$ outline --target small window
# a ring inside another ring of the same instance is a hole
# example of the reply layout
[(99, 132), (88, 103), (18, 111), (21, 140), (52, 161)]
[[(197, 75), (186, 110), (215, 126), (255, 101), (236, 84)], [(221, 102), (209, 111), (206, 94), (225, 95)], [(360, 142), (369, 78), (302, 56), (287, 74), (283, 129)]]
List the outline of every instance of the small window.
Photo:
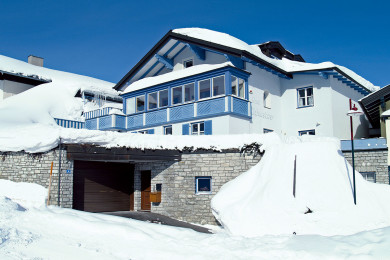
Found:
[(140, 97), (136, 97), (136, 112), (141, 112), (145, 110), (145, 96), (138, 96)]
[(199, 82), (199, 99), (209, 98), (211, 93), (211, 81), (212, 80), (208, 79)]
[(367, 181), (371, 182), (376, 183), (376, 173), (374, 172), (360, 172), (364, 179)]
[(213, 78), (213, 96), (216, 96), (225, 94), (225, 85), (224, 76), (221, 76)]
[(271, 97), (270, 93), (266, 90), (267, 91), (264, 91), (263, 101), (265, 109), (266, 108), (271, 108)]
[(195, 177), (195, 193), (198, 194), (211, 194), (212, 192), (212, 177)]
[(161, 90), (163, 91), (159, 91), (159, 107), (164, 107), (168, 106), (168, 90)]
[(314, 106), (313, 91), (313, 87), (307, 87), (309, 88), (305, 88), (297, 89), (298, 99), (298, 106), (299, 108), (302, 107)]
[(131, 114), (135, 113), (135, 98), (133, 97), (134, 98), (130, 98), (126, 99), (126, 112), (127, 114)]
[(240, 78), (234, 77), (236, 76), (231, 76), (231, 85), (232, 95), (239, 96), (237, 97), (245, 98), (245, 80), (244, 80)]
[(172, 126), (171, 125), (169, 126), (165, 126), (164, 129), (164, 135), (172, 135)]
[(263, 131), (263, 133), (269, 133), (273, 132), (273, 130), (264, 128)]
[(181, 104), (182, 102), (182, 86), (178, 87), (172, 88), (172, 104)]
[(193, 66), (194, 64), (193, 65), (193, 60), (191, 59), (189, 60), (187, 60), (183, 62), (183, 64), (184, 68), (188, 68)]
[(192, 123), (191, 126), (191, 135), (203, 135), (205, 134), (204, 129), (205, 125), (204, 127), (204, 122), (200, 122), (196, 123)]
[(158, 95), (157, 92), (152, 93), (148, 94), (148, 109), (153, 109), (157, 108), (158, 104), (157, 103), (158, 99), (157, 98)]
[(189, 102), (195, 100), (195, 93), (194, 95), (195, 84), (193, 83), (188, 84), (184, 85), (184, 90), (185, 88), (184, 93), (185, 91), (184, 100), (185, 102)]
[(297, 132), (299, 133), (299, 136), (308, 135), (315, 135), (315, 130), (305, 130)]
[(138, 133), (142, 134), (146, 134), (149, 132), (146, 130), (141, 130), (139, 131), (138, 132)]

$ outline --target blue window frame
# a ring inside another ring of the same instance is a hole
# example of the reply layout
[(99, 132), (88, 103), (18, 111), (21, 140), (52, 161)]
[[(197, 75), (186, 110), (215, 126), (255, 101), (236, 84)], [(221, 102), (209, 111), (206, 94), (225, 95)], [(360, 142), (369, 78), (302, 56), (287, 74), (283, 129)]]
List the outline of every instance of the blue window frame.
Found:
[(204, 176), (200, 177), (195, 177), (195, 194), (212, 194), (212, 177), (208, 176)]
[(172, 135), (173, 131), (172, 133), (172, 125), (168, 125), (170, 126), (164, 126), (164, 135)]
[(273, 132), (273, 130), (264, 128), (263, 131), (263, 133), (268, 133)]
[(297, 107), (300, 108), (306, 107), (310, 107), (314, 106), (313, 87), (310, 86), (310, 87), (301, 88), (297, 89)]
[(306, 130), (298, 131), (299, 136), (308, 135), (315, 135), (315, 130), (313, 129), (309, 130)]

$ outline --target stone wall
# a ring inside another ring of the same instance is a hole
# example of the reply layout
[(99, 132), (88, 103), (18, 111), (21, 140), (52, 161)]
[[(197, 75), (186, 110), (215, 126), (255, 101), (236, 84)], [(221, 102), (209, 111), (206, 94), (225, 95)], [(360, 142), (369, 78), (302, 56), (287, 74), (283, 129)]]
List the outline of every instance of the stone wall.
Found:
[[(362, 172), (376, 172), (376, 182), (378, 183), (389, 184), (389, 176), (387, 160), (388, 152), (387, 150), (359, 150), (355, 152), (355, 167), (357, 171)], [(352, 165), (352, 151), (343, 151), (343, 153), (348, 162)]]
[[(53, 168), (52, 181), (49, 205), (58, 205), (59, 157), (59, 149), (55, 149), (45, 153), (31, 154), (23, 152), (14, 152), (0, 153), (0, 179), (6, 179), (17, 182), (26, 182), (39, 184), (47, 188), (49, 185), (51, 162), (53, 162)], [(61, 154), (60, 196), (60, 200), (59, 204), (61, 207), (72, 208), (73, 184), (73, 162), (66, 160), (66, 152), (64, 149)]]
[[(262, 157), (258, 155), (255, 159), (252, 155), (244, 156), (237, 152), (217, 153), (206, 152), (202, 153), (186, 153), (182, 155), (182, 160), (177, 162), (167, 162), (137, 163), (135, 167), (135, 210), (139, 210), (140, 206), (141, 170), (151, 170), (152, 182), (152, 187), (159, 183), (162, 183), (162, 196), (161, 203), (152, 203), (151, 211), (172, 217), (173, 218), (193, 223), (208, 224), (216, 224), (216, 221), (211, 211), (210, 202), (213, 196), (218, 192), (222, 185), (238, 176), (259, 162)], [(195, 194), (195, 176), (208, 176), (212, 177), (212, 194)]]

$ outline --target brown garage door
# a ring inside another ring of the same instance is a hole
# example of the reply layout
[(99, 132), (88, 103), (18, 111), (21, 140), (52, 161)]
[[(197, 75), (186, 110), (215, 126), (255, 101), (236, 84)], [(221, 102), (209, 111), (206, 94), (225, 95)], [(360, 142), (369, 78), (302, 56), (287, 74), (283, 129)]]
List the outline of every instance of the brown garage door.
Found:
[(133, 179), (134, 181), (134, 166), (128, 163), (95, 162), (87, 161), (74, 161), (73, 198), (73, 208), (80, 210), (92, 212), (126, 211), (133, 210), (134, 200), (133, 192), (134, 188)]

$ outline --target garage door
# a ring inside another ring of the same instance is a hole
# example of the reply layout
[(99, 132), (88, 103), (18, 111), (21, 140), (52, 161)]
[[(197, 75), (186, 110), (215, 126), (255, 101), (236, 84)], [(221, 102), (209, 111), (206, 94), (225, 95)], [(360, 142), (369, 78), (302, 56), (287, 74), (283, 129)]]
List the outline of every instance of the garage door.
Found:
[(134, 188), (133, 179), (134, 181), (134, 166), (128, 163), (95, 162), (87, 161), (74, 161), (73, 198), (73, 208), (80, 210), (92, 212), (128, 211), (133, 210), (134, 200), (133, 192)]

